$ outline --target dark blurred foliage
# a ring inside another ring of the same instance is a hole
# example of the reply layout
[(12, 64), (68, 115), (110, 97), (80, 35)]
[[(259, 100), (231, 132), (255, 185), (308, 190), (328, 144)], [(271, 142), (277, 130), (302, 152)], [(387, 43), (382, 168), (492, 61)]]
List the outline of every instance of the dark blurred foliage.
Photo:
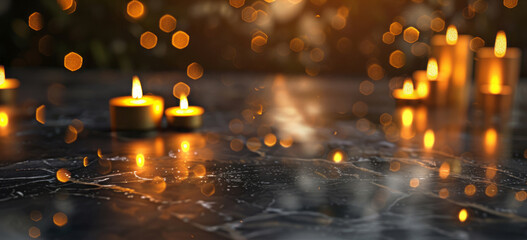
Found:
[[(127, 0), (76, 0), (76, 10), (71, 13), (62, 10), (55, 0), (0, 0), (0, 26), (2, 33), (0, 40), (0, 64), (11, 67), (63, 67), (63, 59), (66, 54), (73, 51), (83, 56), (83, 68), (106, 68), (126, 70), (183, 70), (190, 62), (198, 62), (208, 71), (253, 71), (331, 73), (364, 74), (370, 64), (376, 63), (382, 66), (388, 75), (395, 75), (425, 68), (427, 53), (414, 55), (411, 50), (412, 44), (404, 41), (402, 35), (397, 36), (393, 44), (383, 44), (382, 37), (394, 20), (401, 22), (404, 28), (415, 26), (419, 16), (439, 17), (445, 20), (446, 25), (455, 24), (461, 33), (480, 37), (485, 40), (487, 46), (492, 46), (497, 30), (506, 30), (510, 46), (517, 46), (526, 50), (527, 34), (522, 24), (527, 22), (527, 4), (521, 1), (514, 9), (504, 8), (502, 0), (280, 0), (272, 2), (246, 0), (240, 9), (229, 5), (229, 0), (143, 0), (146, 11), (142, 18), (134, 19), (126, 14)], [(184, 49), (176, 49), (171, 44), (171, 35), (178, 29), (190, 34), (190, 44)], [(177, 29), (169, 34), (159, 30), (159, 18), (169, 13), (177, 19)], [(388, 55), (398, 48), (406, 54), (406, 65), (398, 70), (388, 64)], [(141, 47), (139, 37), (147, 30), (158, 36), (157, 46), (150, 50)], [(34, 12), (41, 12), (44, 22), (43, 30), (36, 31), (28, 27), (28, 17)], [(262, 31), (267, 37), (267, 42), (256, 53), (251, 47), (251, 40), (256, 31)], [(298, 53), (290, 50), (290, 40), (296, 37), (302, 38), (306, 46)], [(345, 7), (348, 12), (345, 17), (345, 26), (335, 27), (333, 21), (336, 14)], [(255, 21), (248, 22), (243, 20), (243, 12), (249, 7), (260, 11)], [(419, 42), (427, 44), (434, 31), (420, 27)], [(314, 62), (310, 55), (315, 47), (323, 51), (323, 60)]]

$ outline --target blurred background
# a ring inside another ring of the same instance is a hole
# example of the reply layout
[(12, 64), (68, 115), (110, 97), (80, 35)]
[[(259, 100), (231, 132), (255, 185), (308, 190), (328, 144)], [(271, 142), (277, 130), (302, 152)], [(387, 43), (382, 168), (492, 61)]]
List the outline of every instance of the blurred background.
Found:
[[(87, 69), (115, 69), (125, 71), (162, 71), (185, 70), (190, 63), (197, 62), (206, 71), (237, 71), (299, 73), (314, 76), (321, 74), (339, 74), (366, 75), (373, 80), (380, 80), (387, 76), (395, 76), (425, 68), (430, 49), (429, 42), (432, 35), (440, 32), (444, 33), (448, 25), (453, 24), (458, 27), (460, 34), (472, 34), (471, 49), (476, 50), (483, 46), (493, 46), (497, 30), (505, 30), (509, 46), (521, 47), (526, 52), (527, 33), (521, 24), (527, 22), (527, 5), (514, 0), (262, 0), (96, 0), (0, 0), (0, 26), (2, 33), (0, 40), (0, 64), (9, 67), (65, 68), (73, 71)], [(72, 61), (83, 61), (78, 67), (68, 65), (64, 57), (71, 52), (76, 53)]]

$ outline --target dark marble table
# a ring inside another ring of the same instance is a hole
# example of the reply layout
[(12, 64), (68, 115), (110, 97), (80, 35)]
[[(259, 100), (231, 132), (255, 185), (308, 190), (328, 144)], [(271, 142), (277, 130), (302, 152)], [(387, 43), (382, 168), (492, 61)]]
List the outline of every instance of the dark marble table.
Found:
[[(139, 133), (112, 133), (109, 128), (108, 100), (112, 97), (130, 94), (132, 74), (84, 70), (79, 73), (68, 73), (62, 70), (9, 70), (7, 75), (17, 77), (22, 81), (17, 107), (0, 107), (10, 120), (0, 131), (0, 239), (224, 239), (495, 239), (527, 239), (527, 161), (524, 155), (527, 142), (525, 87), (520, 85), (510, 121), (493, 126), (482, 123), (481, 112), (471, 110), (465, 113), (419, 107), (397, 107), (389, 95), (388, 80), (375, 81), (373, 94), (358, 86), (366, 78), (341, 76), (309, 78), (301, 76), (221, 73), (208, 73), (196, 82), (177, 72), (140, 73), (144, 91), (164, 96), (167, 106), (177, 105), (177, 100), (171, 96), (171, 87), (181, 80), (191, 85), (190, 104), (205, 106), (204, 127), (198, 131), (184, 133), (165, 129), (157, 132)], [(434, 131), (435, 137), (433, 150), (422, 147), (426, 130)], [(35, 108), (45, 104), (46, 120), (43, 125), (35, 120)], [(58, 169), (67, 169), (72, 179), (64, 183), (57, 180)], [(140, 169), (135, 162), (137, 153), (146, 156), (145, 165)], [(464, 208), (469, 217), (463, 222), (458, 218)]]

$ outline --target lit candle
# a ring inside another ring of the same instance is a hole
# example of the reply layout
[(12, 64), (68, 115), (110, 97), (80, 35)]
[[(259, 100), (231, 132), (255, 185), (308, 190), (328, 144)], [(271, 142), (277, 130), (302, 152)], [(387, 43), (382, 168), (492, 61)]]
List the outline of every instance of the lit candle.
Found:
[(393, 92), (393, 97), (396, 99), (397, 103), (410, 103), (419, 102), (417, 101), (423, 98), (419, 96), (418, 92), (414, 90), (414, 86), (412, 81), (410, 78), (406, 78), (403, 83), (403, 87), (400, 89), (395, 89)]
[(521, 50), (517, 48), (507, 48), (507, 42), (505, 33), (501, 31), (497, 34), (494, 48), (488, 47), (479, 49), (477, 53), (476, 74), (476, 82), (477, 86), (475, 95), (476, 105), (481, 109), (492, 112), (498, 111), (505, 115), (503, 117), (508, 117), (513, 101), (513, 92), (519, 79)]
[(441, 96), (439, 87), (440, 87), (438, 79), (438, 66), (436, 58), (429, 58), (427, 66), (427, 70), (419, 70), (414, 72), (413, 77), (417, 83), (417, 87), (416, 91), (421, 98), (425, 99), (427, 105), (440, 105), (438, 104), (445, 96)]
[(438, 60), (438, 81), (437, 86), (439, 93), (443, 102), (437, 102), (437, 106), (445, 104), (463, 109), (468, 108), (470, 86), (470, 82), (472, 71), (473, 54), (469, 47), (472, 37), (468, 35), (459, 35), (455, 26), (452, 25), (448, 27), (445, 35), (434, 35), (431, 41), (432, 49), (432, 55)]
[(109, 101), (110, 108), (111, 126), (112, 130), (118, 131), (133, 130), (142, 130), (140, 131), (152, 130), (160, 127), (163, 114), (164, 104), (163, 98), (155, 95), (147, 95), (143, 96), (141, 85), (138, 76), (133, 76), (132, 92), (132, 96), (124, 96), (113, 98)]
[(16, 101), (16, 90), (19, 86), (20, 84), (18, 80), (17, 79), (7, 78), (5, 77), (5, 73), (4, 66), (0, 66), (0, 104), (14, 104)]
[(183, 130), (191, 130), (196, 129), (202, 126), (202, 116), (204, 112), (204, 108), (197, 106), (189, 106), (187, 97), (190, 92), (190, 87), (185, 84), (180, 82), (174, 86), (173, 94), (175, 97), (180, 99), (180, 106), (168, 108), (165, 112), (169, 126), (176, 129)]

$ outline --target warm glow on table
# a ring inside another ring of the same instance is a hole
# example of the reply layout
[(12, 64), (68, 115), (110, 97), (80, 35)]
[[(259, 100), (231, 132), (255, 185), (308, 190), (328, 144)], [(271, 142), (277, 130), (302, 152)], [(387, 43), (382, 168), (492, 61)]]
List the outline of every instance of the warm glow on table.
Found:
[(188, 100), (186, 96), (181, 96), (180, 102), (180, 106), (178, 107), (173, 107), (166, 110), (167, 115), (184, 117), (187, 116), (196, 116), (201, 115), (204, 113), (204, 109), (202, 107), (194, 106), (188, 106)]

